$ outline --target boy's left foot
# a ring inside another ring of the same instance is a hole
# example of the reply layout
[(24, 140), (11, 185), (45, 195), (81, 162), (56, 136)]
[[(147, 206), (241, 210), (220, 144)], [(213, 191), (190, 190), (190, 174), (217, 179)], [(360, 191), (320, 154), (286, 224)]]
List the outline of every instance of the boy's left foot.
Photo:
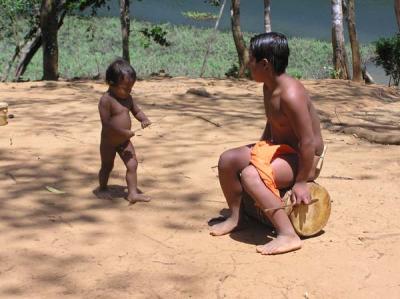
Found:
[(282, 235), (278, 235), (277, 238), (271, 241), (264, 245), (257, 246), (256, 248), (257, 252), (258, 252), (264, 255), (269, 255), (280, 254), (300, 249), (302, 244), (300, 238), (296, 235), (290, 236)]
[(127, 197), (127, 201), (128, 200), (130, 204), (133, 204), (137, 202), (147, 202), (151, 201), (151, 199), (150, 197), (143, 194), (137, 193), (133, 194), (129, 194)]

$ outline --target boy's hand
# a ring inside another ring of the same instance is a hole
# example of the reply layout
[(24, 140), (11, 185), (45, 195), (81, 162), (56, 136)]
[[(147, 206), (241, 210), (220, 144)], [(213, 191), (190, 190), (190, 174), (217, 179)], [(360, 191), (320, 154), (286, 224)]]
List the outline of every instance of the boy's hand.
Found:
[(141, 126), (143, 129), (151, 125), (152, 124), (150, 120), (148, 119), (146, 119), (141, 122)]
[(292, 202), (296, 203), (294, 204), (297, 205), (303, 203), (307, 205), (308, 204), (311, 202), (311, 195), (306, 182), (298, 182), (296, 183), (295, 183), (292, 189)]

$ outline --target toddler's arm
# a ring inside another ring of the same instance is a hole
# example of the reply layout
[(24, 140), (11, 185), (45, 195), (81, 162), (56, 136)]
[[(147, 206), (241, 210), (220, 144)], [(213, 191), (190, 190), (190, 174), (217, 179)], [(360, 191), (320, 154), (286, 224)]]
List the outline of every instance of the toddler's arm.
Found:
[(133, 100), (132, 101), (133, 103), (131, 112), (137, 120), (141, 122), (141, 127), (144, 128), (149, 127), (147, 126), (151, 125), (151, 121), (149, 120), (145, 114)]

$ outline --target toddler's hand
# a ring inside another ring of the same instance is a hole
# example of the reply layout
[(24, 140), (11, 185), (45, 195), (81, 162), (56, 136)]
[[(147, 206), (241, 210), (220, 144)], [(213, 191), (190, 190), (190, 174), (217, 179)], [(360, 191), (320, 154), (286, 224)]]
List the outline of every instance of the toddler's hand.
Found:
[(145, 128), (151, 125), (152, 124), (150, 120), (147, 119), (141, 122), (141, 127), (144, 128)]

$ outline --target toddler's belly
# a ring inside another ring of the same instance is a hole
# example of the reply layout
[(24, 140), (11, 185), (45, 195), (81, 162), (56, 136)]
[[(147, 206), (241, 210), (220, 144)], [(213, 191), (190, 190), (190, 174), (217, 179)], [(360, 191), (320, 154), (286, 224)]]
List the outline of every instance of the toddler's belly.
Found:
[[(125, 135), (117, 133), (119, 132), (112, 129), (105, 132), (103, 130), (103, 135), (106, 139), (109, 144), (114, 146), (118, 146), (125, 142), (125, 141), (129, 139)], [(118, 115), (111, 118), (110, 123), (112, 127), (121, 129), (126, 130), (130, 130), (131, 128), (131, 120), (129, 115), (121, 114), (123, 115)]]
[(125, 113), (121, 113), (121, 114), (116, 115), (111, 118), (110, 122), (113, 126), (113, 127), (130, 130), (131, 128), (131, 122), (130, 115)]

